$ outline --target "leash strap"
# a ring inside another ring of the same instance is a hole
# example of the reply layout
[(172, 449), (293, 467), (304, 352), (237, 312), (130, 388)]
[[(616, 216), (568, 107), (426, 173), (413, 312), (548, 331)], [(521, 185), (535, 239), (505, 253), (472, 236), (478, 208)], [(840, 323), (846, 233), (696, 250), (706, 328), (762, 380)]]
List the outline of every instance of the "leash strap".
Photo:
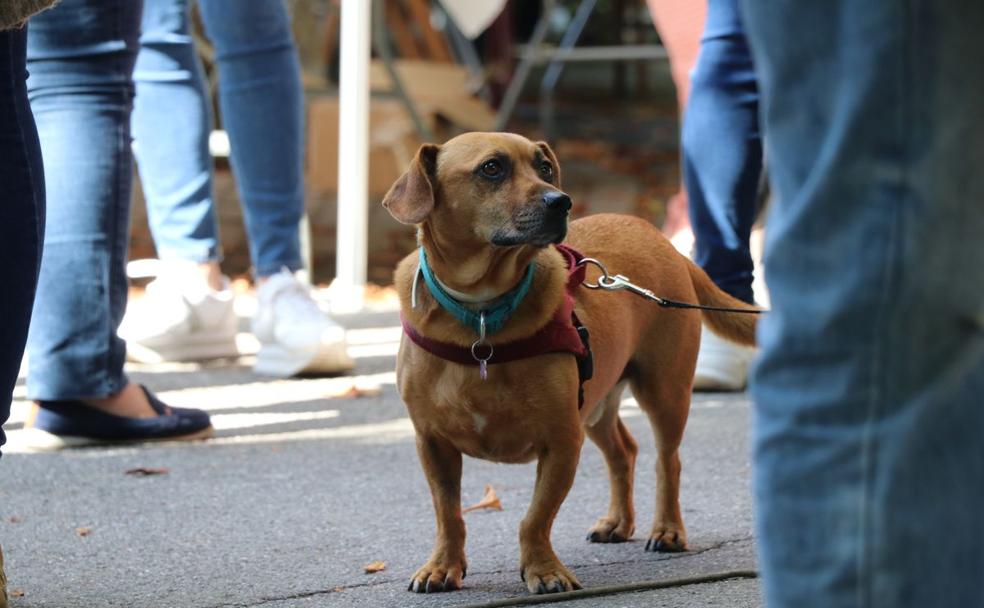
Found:
[(763, 309), (749, 308), (718, 307), (675, 301), (656, 296), (652, 291), (634, 284), (625, 276), (619, 274), (611, 275), (605, 266), (598, 259), (582, 257), (576, 263), (584, 268), (590, 264), (598, 267), (602, 274), (595, 283), (584, 282), (585, 287), (592, 289), (604, 289), (610, 291), (615, 291), (625, 289), (635, 294), (655, 302), (660, 306), (665, 308), (686, 309), (693, 309), (733, 313), (754, 314), (761, 314), (769, 311)]
[(769, 311), (761, 309), (750, 309), (708, 306), (670, 300), (664, 298), (660, 298), (656, 301), (659, 306), (666, 308), (687, 309), (694, 309), (714, 311), (750, 314), (761, 314)]

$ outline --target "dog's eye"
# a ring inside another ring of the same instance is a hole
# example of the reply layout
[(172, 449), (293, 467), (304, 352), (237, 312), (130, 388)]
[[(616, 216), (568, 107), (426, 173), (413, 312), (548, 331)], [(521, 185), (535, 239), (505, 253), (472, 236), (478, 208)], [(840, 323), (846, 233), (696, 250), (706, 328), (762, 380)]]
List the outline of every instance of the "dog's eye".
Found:
[(553, 168), (551, 163), (544, 161), (539, 168), (540, 174), (548, 181), (552, 180), (553, 176)]
[(482, 164), (481, 169), (482, 174), (487, 177), (494, 178), (499, 177), (503, 171), (501, 163), (497, 160), (491, 159)]

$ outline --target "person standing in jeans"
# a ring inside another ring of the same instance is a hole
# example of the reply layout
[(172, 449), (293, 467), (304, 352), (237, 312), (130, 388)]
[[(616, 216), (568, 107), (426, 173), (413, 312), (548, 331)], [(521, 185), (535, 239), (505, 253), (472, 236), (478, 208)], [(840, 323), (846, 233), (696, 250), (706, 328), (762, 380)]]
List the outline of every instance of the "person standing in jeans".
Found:
[[(707, 0), (647, 0), (650, 14), (659, 35), (661, 43), (667, 52), (672, 80), (675, 86), (680, 120), (684, 119), (691, 83), (691, 75), (699, 53), (701, 35), (706, 21)], [(680, 252), (689, 257), (692, 253), (694, 236), (688, 212), (688, 202), (686, 188), (682, 184), (680, 190), (667, 201), (665, 219), (660, 229)]]
[[(692, 75), (690, 94), (683, 120), (681, 148), (684, 180), (695, 239), (694, 261), (704, 269), (719, 288), (742, 301), (753, 304), (753, 261), (750, 248), (751, 231), (758, 212), (758, 189), (762, 174), (762, 143), (758, 115), (758, 92), (751, 54), (743, 29), (737, 0), (709, 0), (707, 7), (707, 17), (695, 68)], [(707, 331), (703, 331), (693, 387), (699, 390), (742, 390), (745, 386), (754, 349), (732, 344)]]
[(771, 608), (903, 608), (984, 606), (984, 290), (984, 35), (984, 4), (978, 0), (910, 0), (906, 2), (743, 0), (743, 18), (759, 78), (766, 151), (774, 196), (765, 251), (772, 310), (759, 327), (761, 354), (752, 374), (754, 409), (753, 463), (758, 543), (766, 603)]
[[(3, 160), (0, 164), (0, 258), (4, 274), (4, 289), (0, 297), (0, 392), (0, 450), (6, 440), (2, 427), (9, 417), (12, 397), (25, 347), (41, 259), (44, 230), (45, 192), (42, 159), (36, 127), (27, 96), (26, 46), (27, 32), (25, 21), (29, 16), (53, 4), (55, 0), (24, 0), (3, 5), (0, 9), (0, 156)], [(7, 583), (2, 552), (0, 548), (0, 608), (7, 607)]]
[(28, 340), (29, 362), (27, 392), (36, 405), (25, 426), (36, 436), (36, 447), (53, 447), (103, 441), (201, 438), (212, 433), (209, 416), (202, 410), (173, 408), (161, 403), (149, 390), (130, 381), (124, 373), (125, 343), (115, 335), (127, 301), (126, 261), (132, 172), (129, 127), (133, 90), (131, 76), (137, 49), (142, 2), (135, 0), (62, 0), (55, 8), (32, 18), (27, 44), (28, 91), (40, 138), (47, 192), (47, 224), (37, 293)]
[[(251, 326), (261, 345), (254, 368), (257, 372), (285, 377), (301, 373), (337, 373), (352, 369), (343, 328), (321, 311), (308, 290), (293, 274), (302, 267), (299, 227), (303, 211), (303, 101), (299, 64), (284, 0), (201, 0), (198, 4), (205, 29), (214, 45), (219, 77), (219, 105), (231, 145), (231, 160), (238, 187), (257, 286), (258, 307)], [(136, 96), (132, 122), (137, 162), (158, 255), (165, 262), (160, 277), (149, 285), (146, 298), (131, 305), (121, 329), (132, 357), (149, 362), (236, 356), (237, 321), (233, 308), (233, 295), (218, 266), (221, 257), (208, 140), (212, 127), (210, 101), (190, 30), (190, 0), (146, 0), (135, 72)]]

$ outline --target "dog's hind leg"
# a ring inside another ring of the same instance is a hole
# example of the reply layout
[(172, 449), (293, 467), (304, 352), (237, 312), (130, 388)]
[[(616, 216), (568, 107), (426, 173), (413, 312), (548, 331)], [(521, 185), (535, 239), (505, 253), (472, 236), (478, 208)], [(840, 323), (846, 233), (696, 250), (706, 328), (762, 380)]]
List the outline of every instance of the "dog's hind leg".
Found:
[(409, 590), (419, 593), (426, 593), (456, 590), (460, 589), (465, 576), (467, 567), (464, 550), (465, 544), (465, 526), (461, 511), (460, 490), (462, 467), (462, 455), (455, 447), (440, 439), (417, 436), (417, 445), (419, 457), (429, 483), (437, 518), (437, 534), (433, 551), (428, 562), (415, 573), (409, 585)]
[(693, 363), (685, 363), (690, 358), (682, 356), (680, 361), (673, 363), (663, 360), (658, 368), (640, 369), (631, 382), (631, 387), (640, 407), (649, 419), (653, 429), (657, 451), (656, 480), (656, 498), (654, 522), (645, 547), (647, 551), (670, 552), (686, 551), (687, 547), (686, 534), (679, 504), (679, 493), (681, 468), (679, 449), (690, 408), (691, 384), (679, 378), (693, 378)]
[(633, 501), (633, 488), (635, 461), (638, 450), (637, 444), (620, 418), (619, 409), (624, 383), (620, 383), (610, 391), (596, 411), (600, 415), (595, 419), (589, 420), (585, 426), (586, 433), (602, 452), (608, 468), (610, 487), (610, 501), (608, 513), (599, 519), (589, 531), (587, 538), (590, 542), (605, 543), (626, 542), (634, 532), (635, 515)]

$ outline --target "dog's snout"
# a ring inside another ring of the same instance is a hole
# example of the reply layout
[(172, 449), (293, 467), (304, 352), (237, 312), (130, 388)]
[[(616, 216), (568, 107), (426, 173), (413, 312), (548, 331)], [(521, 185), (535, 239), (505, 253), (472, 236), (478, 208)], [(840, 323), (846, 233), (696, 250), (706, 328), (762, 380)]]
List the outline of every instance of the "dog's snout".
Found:
[(543, 194), (542, 201), (548, 209), (566, 212), (570, 210), (572, 206), (572, 202), (569, 196), (565, 193), (558, 191), (550, 191)]

